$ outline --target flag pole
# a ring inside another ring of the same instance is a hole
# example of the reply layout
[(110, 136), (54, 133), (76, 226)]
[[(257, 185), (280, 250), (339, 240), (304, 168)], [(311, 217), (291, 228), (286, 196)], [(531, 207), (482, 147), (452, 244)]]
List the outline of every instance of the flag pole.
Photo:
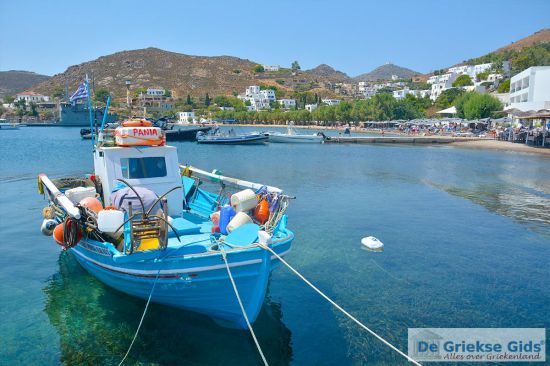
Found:
[(95, 151), (95, 145), (94, 140), (95, 134), (93, 122), (93, 115), (91, 99), (90, 88), (89, 82), (88, 75), (86, 75), (86, 81), (85, 81), (87, 93), (88, 105), (89, 112), (90, 126), (91, 139), (93, 148), (93, 151)]

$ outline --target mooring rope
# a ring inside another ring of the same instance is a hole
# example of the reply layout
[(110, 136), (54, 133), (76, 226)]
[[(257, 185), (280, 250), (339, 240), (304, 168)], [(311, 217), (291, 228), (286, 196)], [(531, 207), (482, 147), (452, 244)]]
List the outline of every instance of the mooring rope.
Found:
[(118, 365), (119, 366), (123, 364), (130, 352), (137, 337), (141, 327), (149, 305), (159, 277), (161, 268), (159, 268), (156, 278), (150, 293), (140, 321), (137, 329), (130, 345), (126, 353), (121, 361)]
[(263, 244), (257, 244), (262, 248), (269, 251), (296, 275), (320, 295), (350, 319), (392, 349), (402, 356), (415, 365), (420, 366), (422, 365), (416, 361), (403, 352), (372, 330), (358, 320), (320, 290), (308, 280), (289, 264), (285, 260), (269, 247)]
[(237, 288), (230, 270), (226, 255), (225, 249), (223, 248), (223, 244), (220, 244), (219, 246), (228, 274), (230, 280), (244, 318), (246, 322), (248, 328), (251, 334), (258, 351), (262, 359), (265, 366), (269, 366), (254, 332), (247, 315), (245, 310)]

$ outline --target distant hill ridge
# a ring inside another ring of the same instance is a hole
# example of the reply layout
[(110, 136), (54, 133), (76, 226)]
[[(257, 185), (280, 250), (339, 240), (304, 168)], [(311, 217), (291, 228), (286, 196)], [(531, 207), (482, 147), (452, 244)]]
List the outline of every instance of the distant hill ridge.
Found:
[(380, 66), (369, 72), (357, 76), (352, 79), (357, 82), (364, 81), (389, 80), (391, 79), (392, 75), (397, 75), (398, 78), (402, 79), (406, 79), (411, 78), (416, 75), (422, 74), (407, 68), (396, 65), (391, 63), (387, 63), (387, 64)]
[(0, 71), (0, 98), (1, 98), (7, 95), (14, 95), (20, 92), (24, 91), (33, 86), (50, 78), (49, 76), (27, 71), (12, 70), (8, 71)]

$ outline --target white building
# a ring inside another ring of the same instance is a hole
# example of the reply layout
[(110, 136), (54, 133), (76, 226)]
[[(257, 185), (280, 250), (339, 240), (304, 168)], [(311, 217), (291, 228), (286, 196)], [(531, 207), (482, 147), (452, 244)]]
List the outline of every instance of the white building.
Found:
[(322, 102), (330, 106), (332, 106), (340, 104), (341, 100), (337, 99), (322, 99)]
[(398, 75), (391, 75), (391, 80), (394, 81), (398, 80), (399, 79)]
[(464, 65), (452, 67), (448, 69), (448, 73), (454, 73), (459, 75), (463, 74), (468, 75), (473, 79), (475, 79), (479, 73), (482, 73), (490, 70), (493, 64), (491, 63), (484, 63), (486, 64), (468, 65)]
[(161, 88), (148, 88), (146, 92), (147, 95), (154, 96), (164, 96), (165, 94), (165, 89)]
[(550, 66), (538, 66), (531, 67), (512, 77), (510, 85), (510, 106), (506, 109), (517, 109), (523, 111), (538, 111), (544, 109), (550, 109)]
[(50, 100), (51, 99), (47, 96), (43, 95), (30, 91), (32, 92), (24, 92), (16, 94), (15, 100), (17, 101), (24, 100), (26, 104), (28, 104), (32, 102), (35, 103), (42, 102), (46, 102)]
[(431, 98), (434, 102), (440, 94), (445, 90), (451, 88), (454, 81), (459, 75), (453, 72), (442, 75), (439, 75), (435, 77), (432, 77), (427, 81), (433, 86), (431, 87), (430, 100)]
[(306, 104), (305, 107), (306, 110), (310, 112), (315, 111), (313, 110), (317, 109), (318, 105), (316, 104)]
[(275, 91), (271, 89), (267, 89), (265, 90), (261, 90), (260, 93), (260, 99), (267, 99), (271, 102), (275, 102), (276, 100), (276, 98)]
[(279, 102), (283, 108), (288, 109), (294, 109), (296, 106), (296, 100), (294, 99), (281, 99), (277, 102)]
[(197, 122), (194, 112), (190, 111), (191, 112), (178, 112), (178, 123), (182, 124), (195, 123)]
[(416, 97), (423, 98), (431, 95), (431, 90), (411, 90), (407, 88), (404, 88), (404, 89), (393, 91), (393, 95), (395, 99), (404, 99), (407, 94), (410, 94)]
[(503, 75), (501, 74), (492, 73), (488, 75), (487, 80), (488, 81), (495, 83), (498, 79), (499, 80), (503, 79)]
[(279, 71), (280, 67), (279, 65), (262, 65), (264, 69), (264, 71), (270, 71), (272, 72)]
[(270, 103), (276, 101), (275, 91), (270, 89), (261, 90), (260, 86), (250, 86), (246, 88), (244, 95), (240, 95), (237, 97), (245, 102), (250, 102), (250, 106), (248, 106), (248, 110), (254, 110), (256, 111), (270, 109)]

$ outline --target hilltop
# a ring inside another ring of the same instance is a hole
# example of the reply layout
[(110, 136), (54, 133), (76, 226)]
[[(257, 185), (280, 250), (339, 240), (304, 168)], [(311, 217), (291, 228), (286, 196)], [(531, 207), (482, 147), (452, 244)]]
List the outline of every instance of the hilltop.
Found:
[(289, 68), (274, 72), (253, 72), (257, 62), (232, 56), (194, 56), (152, 48), (118, 52), (110, 55), (100, 57), (95, 60), (69, 67), (65, 72), (56, 75), (31, 89), (35, 91), (50, 94), (57, 88), (64, 87), (67, 83), (73, 91), (87, 74), (94, 80), (95, 88), (106, 88), (120, 98), (125, 95), (125, 80), (131, 80), (133, 88), (161, 87), (171, 90), (174, 97), (184, 97), (188, 94), (195, 96), (204, 96), (207, 92), (211, 95), (229, 95), (243, 92), (248, 85), (274, 85), (285, 91), (318, 91), (322, 94), (331, 94), (323, 87), (328, 83), (334, 81), (333, 75), (338, 71), (325, 75), (321, 72), (328, 69), (292, 72)]
[(15, 95), (15, 94), (26, 90), (50, 78), (49, 76), (27, 71), (9, 70), (11, 71), (0, 71), (0, 98), (6, 95)]
[(396, 65), (395, 64), (387, 63), (387, 64), (380, 66), (369, 72), (357, 76), (352, 79), (357, 82), (362, 81), (390, 80), (393, 75), (397, 75), (401, 79), (408, 79), (420, 74), (422, 74), (407, 68)]
[(545, 28), (517, 41), (512, 42), (508, 45), (500, 48), (493, 52), (500, 53), (508, 51), (516, 50), (517, 51), (525, 47), (533, 46), (534, 44), (541, 43), (546, 43), (550, 42), (550, 28)]
[(330, 66), (326, 64), (321, 64), (316, 67), (312, 69), (306, 71), (306, 72), (318, 77), (325, 78), (331, 81), (338, 82), (342, 82), (349, 81), (350, 77), (346, 73), (336, 70)]

